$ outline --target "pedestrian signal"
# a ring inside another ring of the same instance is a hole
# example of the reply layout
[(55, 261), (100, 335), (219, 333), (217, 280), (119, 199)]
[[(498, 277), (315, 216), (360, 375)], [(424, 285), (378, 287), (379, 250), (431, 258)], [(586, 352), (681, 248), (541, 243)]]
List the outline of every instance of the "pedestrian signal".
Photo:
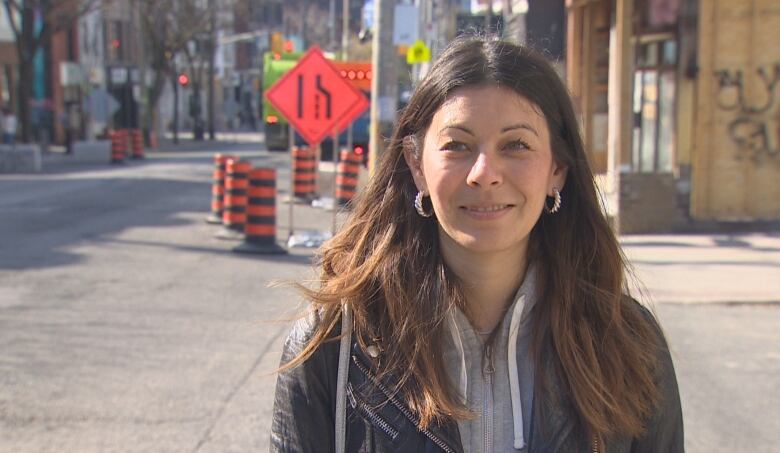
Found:
[(425, 44), (422, 40), (417, 40), (408, 50), (406, 55), (407, 63), (411, 65), (431, 61), (431, 55), (430, 50)]

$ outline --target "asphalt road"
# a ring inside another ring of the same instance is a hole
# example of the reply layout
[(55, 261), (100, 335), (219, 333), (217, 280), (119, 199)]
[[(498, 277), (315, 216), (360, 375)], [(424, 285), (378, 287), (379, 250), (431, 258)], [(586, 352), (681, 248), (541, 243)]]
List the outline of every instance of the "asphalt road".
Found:
[[(310, 249), (279, 257), (238, 255), (231, 252), (232, 243), (213, 237), (219, 228), (202, 222), (208, 213), (213, 151), (238, 151), (258, 164), (279, 167), (279, 179), (289, 178), (286, 155), (255, 151), (245, 144), (226, 148), (151, 154), (148, 160), (119, 166), (102, 165), (55, 168), (41, 175), (0, 175), (0, 452), (78, 451), (83, 452), (124, 451), (228, 452), (267, 451), (275, 367), (289, 318), (301, 309), (297, 295), (287, 287), (268, 287), (269, 282), (312, 279)], [(780, 444), (780, 395), (780, 306), (773, 304), (661, 304), (656, 307), (674, 352), (685, 413), (687, 451), (692, 452), (771, 452)], [(330, 222), (330, 213), (296, 206), (295, 228), (322, 228)], [(282, 239), (287, 235), (286, 205), (280, 205), (278, 236)]]

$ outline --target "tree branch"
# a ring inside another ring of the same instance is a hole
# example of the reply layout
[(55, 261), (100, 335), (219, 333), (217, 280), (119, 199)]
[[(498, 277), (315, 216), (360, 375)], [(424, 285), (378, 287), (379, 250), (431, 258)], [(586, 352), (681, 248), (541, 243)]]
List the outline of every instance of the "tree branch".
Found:
[(8, 19), (9, 24), (10, 24), (15, 37), (17, 41), (19, 41), (21, 32), (20, 25), (16, 23), (16, 15), (21, 16), (21, 9), (19, 3), (15, 0), (4, 0), (3, 2), (6, 12)]

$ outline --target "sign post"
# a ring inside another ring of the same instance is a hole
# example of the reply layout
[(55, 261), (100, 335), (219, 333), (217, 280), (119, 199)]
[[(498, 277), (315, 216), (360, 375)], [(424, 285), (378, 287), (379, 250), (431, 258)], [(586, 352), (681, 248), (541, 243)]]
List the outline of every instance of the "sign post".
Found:
[(333, 204), (332, 227), (332, 234), (335, 236), (337, 224), (337, 197), (336, 199), (337, 186), (338, 166), (340, 158), (340, 149), (338, 145), (338, 138), (339, 134), (337, 129), (334, 127), (332, 141), (333, 139), (333, 154), (332, 158), (333, 166), (333, 175), (332, 179), (333, 187), (332, 194)]
[(295, 191), (295, 176), (293, 166), (293, 149), (295, 145), (295, 130), (293, 127), (292, 123), (289, 123), (289, 136), (288, 140), (289, 146), (289, 154), (291, 158), (290, 188), (289, 197), (289, 220), (288, 241), (293, 235), (294, 230), (293, 223), (293, 207), (294, 203), (293, 199)]

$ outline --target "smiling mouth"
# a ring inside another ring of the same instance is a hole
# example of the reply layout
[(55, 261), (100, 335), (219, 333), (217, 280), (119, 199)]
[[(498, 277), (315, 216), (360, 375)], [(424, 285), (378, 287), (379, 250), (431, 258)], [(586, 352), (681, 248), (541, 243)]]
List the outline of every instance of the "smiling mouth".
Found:
[(515, 206), (510, 204), (496, 204), (498, 205), (480, 206), (463, 206), (460, 208), (473, 212), (494, 212), (503, 210)]

